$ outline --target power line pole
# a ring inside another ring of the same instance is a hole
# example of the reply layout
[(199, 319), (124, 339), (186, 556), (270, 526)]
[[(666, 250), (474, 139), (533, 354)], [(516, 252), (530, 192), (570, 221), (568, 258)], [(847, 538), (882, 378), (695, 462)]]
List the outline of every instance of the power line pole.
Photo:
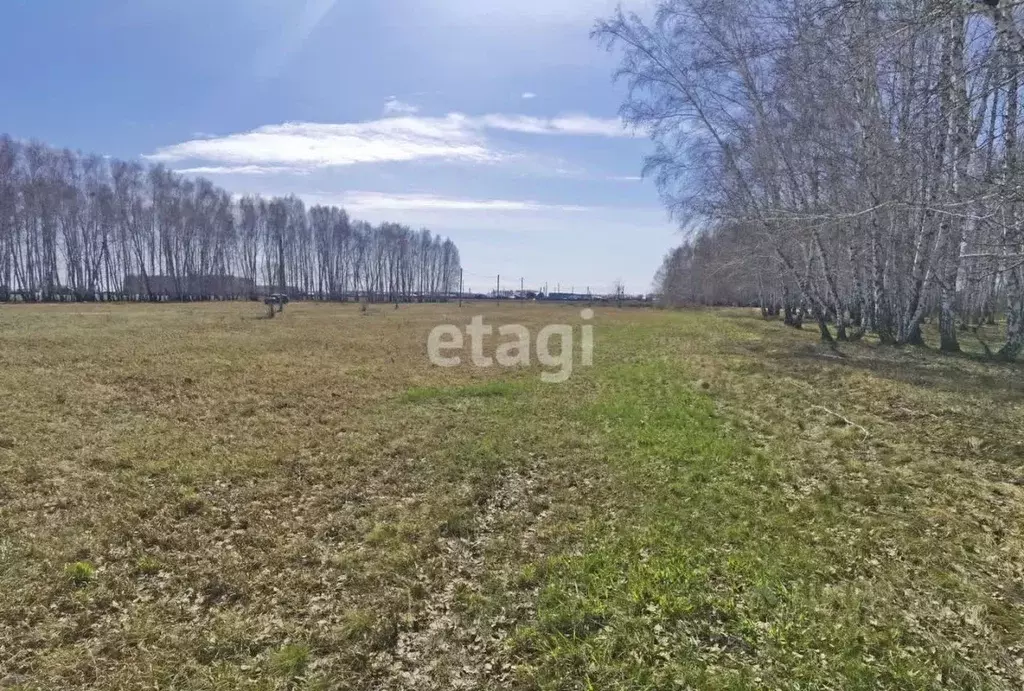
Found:
[(525, 300), (524, 281), (525, 280), (521, 277), (520, 281), (521, 285), (520, 292), (520, 299), (521, 299)]
[(496, 297), (496, 305), (500, 303), (500, 273), (497, 277), (496, 288), (495, 299)]
[(460, 273), (459, 296), (459, 306), (462, 307), (462, 300), (464, 292), (464, 282), (463, 284), (464, 276), (464, 271), (460, 266)]

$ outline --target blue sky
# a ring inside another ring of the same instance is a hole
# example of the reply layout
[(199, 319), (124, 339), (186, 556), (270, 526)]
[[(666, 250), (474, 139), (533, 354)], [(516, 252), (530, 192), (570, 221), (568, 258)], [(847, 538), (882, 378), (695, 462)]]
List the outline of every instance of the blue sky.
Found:
[[(511, 282), (605, 291), (620, 278), (631, 292), (647, 291), (662, 256), (678, 239), (651, 182), (637, 179), (649, 141), (622, 129), (616, 115), (624, 90), (610, 81), (616, 60), (588, 38), (594, 20), (612, 13), (616, 0), (377, 0), (5, 0), (0, 36), (0, 81), (6, 86), (0, 129), (16, 137), (124, 158), (144, 158), (207, 177), (234, 193), (297, 194), (309, 201), (344, 205), (353, 217), (375, 222), (392, 220), (450, 235), (460, 247), (469, 287), (488, 290), (496, 273)], [(643, 11), (647, 0), (631, 0), (625, 8)]]

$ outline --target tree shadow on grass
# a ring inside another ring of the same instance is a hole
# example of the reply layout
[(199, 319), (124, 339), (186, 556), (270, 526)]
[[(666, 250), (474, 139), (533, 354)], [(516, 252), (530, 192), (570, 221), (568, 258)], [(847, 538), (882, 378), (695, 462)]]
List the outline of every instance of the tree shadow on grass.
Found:
[[(864, 371), (878, 377), (936, 391), (982, 397), (994, 402), (1024, 402), (1024, 364), (1001, 362), (972, 353), (946, 354), (923, 347), (896, 347), (862, 343), (842, 343), (832, 347), (805, 340), (771, 338), (736, 344), (736, 348), (756, 361), (765, 363), (763, 368), (800, 379), (828, 382), (835, 368)], [(768, 328), (786, 329), (781, 325), (767, 324)]]

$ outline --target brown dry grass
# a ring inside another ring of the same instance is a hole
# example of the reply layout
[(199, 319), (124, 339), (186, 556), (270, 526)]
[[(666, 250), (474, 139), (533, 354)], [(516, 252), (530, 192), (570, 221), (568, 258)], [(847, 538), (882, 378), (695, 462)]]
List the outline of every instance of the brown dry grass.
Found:
[(238, 303), (200, 305), (18, 306), (0, 313), (0, 685), (29, 688), (367, 688), (527, 687), (858, 688), (1015, 688), (1024, 682), (1024, 568), (1021, 532), (1024, 504), (1024, 415), (1021, 367), (860, 345), (822, 350), (812, 337), (741, 314), (598, 310), (596, 364), (561, 385), (540, 384), (538, 370), (434, 368), (424, 352), (429, 328), (483, 312), (492, 323), (579, 323), (572, 307), (526, 305), (404, 306), (400, 309), (292, 303), (276, 320), (258, 319), (262, 306)]

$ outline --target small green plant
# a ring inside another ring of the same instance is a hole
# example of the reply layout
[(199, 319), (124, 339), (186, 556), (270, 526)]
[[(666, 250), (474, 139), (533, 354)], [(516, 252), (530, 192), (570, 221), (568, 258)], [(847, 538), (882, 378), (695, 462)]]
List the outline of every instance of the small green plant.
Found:
[(516, 577), (516, 586), (521, 589), (530, 589), (539, 585), (543, 577), (542, 569), (535, 564), (526, 564), (519, 572)]
[(292, 643), (285, 645), (273, 654), (270, 659), (271, 668), (278, 675), (289, 679), (302, 676), (308, 665), (310, 654), (308, 646), (301, 643)]
[(64, 569), (65, 577), (76, 587), (84, 587), (94, 580), (96, 575), (96, 569), (92, 564), (86, 561), (79, 561), (73, 563), (67, 564)]
[(136, 561), (136, 572), (142, 575), (156, 575), (161, 569), (161, 563), (156, 559), (148, 555), (143, 555)]

